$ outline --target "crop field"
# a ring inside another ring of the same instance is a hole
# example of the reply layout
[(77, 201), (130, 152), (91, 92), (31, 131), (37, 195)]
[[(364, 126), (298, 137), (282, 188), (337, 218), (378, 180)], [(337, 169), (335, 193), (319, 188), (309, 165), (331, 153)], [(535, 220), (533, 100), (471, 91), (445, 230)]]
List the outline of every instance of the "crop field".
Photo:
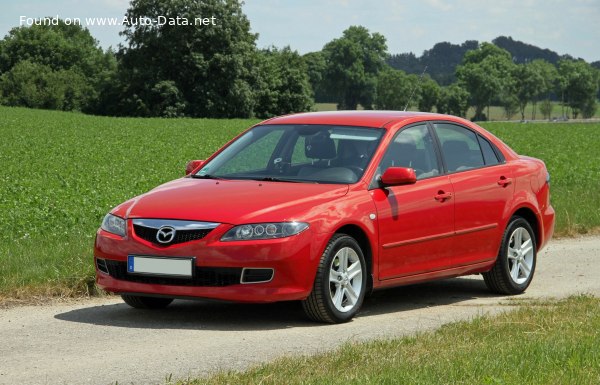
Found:
[[(39, 295), (81, 295), (93, 290), (92, 246), (96, 230), (103, 216), (115, 205), (165, 182), (183, 175), (186, 162), (191, 159), (203, 159), (242, 130), (253, 124), (257, 120), (150, 119), (94, 117), (82, 114), (0, 107), (0, 278), (0, 297), (18, 298)], [(600, 168), (598, 153), (600, 146), (600, 123), (492, 123), (483, 124), (520, 153), (545, 159), (552, 177), (552, 201), (558, 215), (556, 231), (562, 235), (587, 232), (600, 226)]]
[(183, 176), (186, 162), (191, 159), (203, 159), (239, 132), (255, 122), (250, 120), (177, 120), (90, 117), (82, 114), (0, 107), (0, 228), (6, 229), (0, 233), (0, 294), (19, 298), (34, 295), (79, 295), (93, 288), (92, 246), (96, 230), (105, 214), (117, 204), (167, 181)]

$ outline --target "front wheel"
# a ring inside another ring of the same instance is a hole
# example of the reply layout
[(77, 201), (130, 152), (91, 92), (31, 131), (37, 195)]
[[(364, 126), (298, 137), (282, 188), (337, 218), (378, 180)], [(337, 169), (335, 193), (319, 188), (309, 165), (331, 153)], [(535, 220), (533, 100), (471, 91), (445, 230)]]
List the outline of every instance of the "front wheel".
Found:
[(172, 298), (154, 297), (140, 296), (125, 294), (121, 295), (124, 302), (130, 306), (134, 308), (145, 309), (161, 309), (167, 307), (173, 300)]
[(367, 286), (367, 274), (366, 265), (363, 253), (359, 245), (354, 238), (344, 234), (336, 234), (330, 240), (321, 258), (312, 291), (308, 298), (302, 302), (303, 308), (308, 317), (318, 322), (339, 323), (349, 321), (359, 310), (363, 302)]
[(513, 216), (504, 233), (498, 257), (494, 266), (489, 272), (483, 273), (484, 280), (488, 288), (495, 293), (504, 294), (520, 294), (529, 286), (533, 277), (536, 265), (537, 249), (535, 236), (530, 224), (524, 218), (517, 216)]

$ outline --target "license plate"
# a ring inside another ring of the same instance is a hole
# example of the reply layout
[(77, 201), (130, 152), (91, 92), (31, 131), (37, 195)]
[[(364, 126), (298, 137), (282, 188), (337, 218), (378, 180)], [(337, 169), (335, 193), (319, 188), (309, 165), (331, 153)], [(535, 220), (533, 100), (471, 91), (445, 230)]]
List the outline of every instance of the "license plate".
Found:
[(129, 255), (128, 260), (127, 269), (128, 273), (139, 274), (144, 274), (181, 277), (192, 277), (193, 262), (193, 258), (169, 258), (161, 257), (135, 256)]

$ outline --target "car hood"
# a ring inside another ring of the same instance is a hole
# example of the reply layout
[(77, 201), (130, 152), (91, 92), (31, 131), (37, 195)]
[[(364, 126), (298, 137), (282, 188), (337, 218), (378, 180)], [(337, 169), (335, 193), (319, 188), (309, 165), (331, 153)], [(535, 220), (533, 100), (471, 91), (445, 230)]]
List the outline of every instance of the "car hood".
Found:
[(181, 219), (236, 224), (257, 222), (301, 220), (302, 214), (313, 207), (346, 195), (348, 191), (348, 185), (251, 181), (245, 180), (213, 180), (182, 178), (162, 185), (130, 201), (125, 217), (133, 218)]

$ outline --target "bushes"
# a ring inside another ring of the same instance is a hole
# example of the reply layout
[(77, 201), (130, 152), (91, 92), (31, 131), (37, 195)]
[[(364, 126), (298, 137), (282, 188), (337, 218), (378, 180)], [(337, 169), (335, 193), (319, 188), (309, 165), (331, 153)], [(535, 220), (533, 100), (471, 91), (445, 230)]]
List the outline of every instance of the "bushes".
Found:
[(88, 105), (94, 94), (94, 90), (84, 76), (76, 70), (62, 70), (54, 71), (48, 66), (31, 62), (27, 60), (18, 63), (9, 71), (0, 76), (0, 100), (3, 104), (11, 106), (24, 106), (32, 108), (54, 109), (68, 111), (84, 109)]

